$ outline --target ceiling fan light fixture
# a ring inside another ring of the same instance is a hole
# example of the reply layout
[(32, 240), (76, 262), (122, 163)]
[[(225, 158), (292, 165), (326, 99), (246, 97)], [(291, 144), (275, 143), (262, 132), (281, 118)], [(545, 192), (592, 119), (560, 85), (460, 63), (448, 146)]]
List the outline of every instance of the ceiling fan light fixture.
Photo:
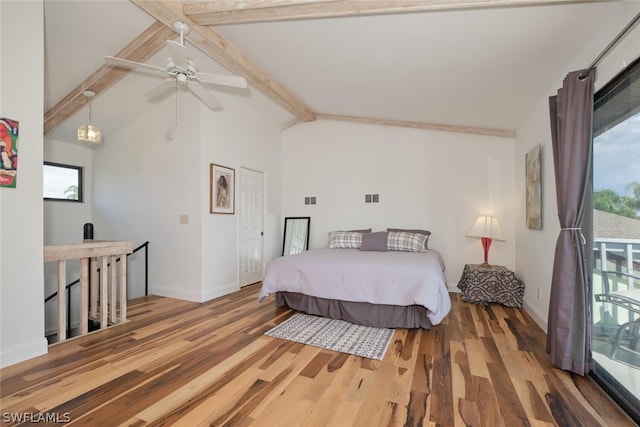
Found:
[(89, 99), (89, 120), (87, 125), (83, 125), (79, 126), (77, 132), (77, 136), (78, 142), (82, 143), (91, 147), (97, 146), (101, 144), (102, 140), (102, 135), (101, 130), (92, 124), (92, 120), (91, 99), (96, 94), (92, 91), (86, 90), (81, 93)]
[(158, 84), (145, 95), (149, 98), (157, 98), (170, 88), (182, 86), (187, 88), (207, 106), (214, 111), (222, 111), (222, 104), (214, 95), (206, 90), (200, 83), (203, 83), (236, 88), (247, 88), (247, 80), (243, 77), (230, 75), (200, 72), (194, 62), (187, 55), (184, 39), (185, 35), (189, 33), (191, 29), (189, 25), (180, 21), (175, 21), (172, 26), (175, 31), (179, 33), (180, 43), (167, 39), (166, 44), (169, 54), (166, 68), (116, 57), (108, 56), (103, 57), (106, 61), (116, 66), (131, 68), (138, 68), (163, 74), (169, 77)]

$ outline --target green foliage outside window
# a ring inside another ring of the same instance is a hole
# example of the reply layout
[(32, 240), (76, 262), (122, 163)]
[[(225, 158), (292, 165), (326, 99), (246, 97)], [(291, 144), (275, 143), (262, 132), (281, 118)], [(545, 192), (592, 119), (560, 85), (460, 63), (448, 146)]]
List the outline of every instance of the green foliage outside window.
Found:
[(594, 192), (594, 205), (595, 209), (608, 212), (627, 217), (636, 219), (640, 219), (640, 182), (633, 182), (627, 185), (627, 189), (631, 191), (632, 196), (625, 196), (617, 194), (615, 191), (608, 189), (600, 190)]

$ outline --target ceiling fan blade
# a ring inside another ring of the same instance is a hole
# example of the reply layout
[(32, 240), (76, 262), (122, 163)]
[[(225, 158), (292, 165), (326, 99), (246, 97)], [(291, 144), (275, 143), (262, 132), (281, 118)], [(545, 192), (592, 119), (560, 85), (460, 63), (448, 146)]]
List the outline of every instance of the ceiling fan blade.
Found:
[(240, 88), (247, 88), (247, 83), (246, 79), (242, 77), (218, 74), (199, 72), (195, 72), (195, 78), (201, 82), (233, 87)]
[(214, 96), (202, 85), (195, 81), (191, 81), (186, 84), (196, 96), (205, 104), (214, 111), (221, 111), (223, 108), (222, 103)]
[(186, 50), (184, 46), (176, 42), (168, 39), (166, 43), (168, 48), (170, 56), (172, 60), (175, 65), (184, 69), (188, 68), (188, 59), (186, 55)]
[(127, 60), (120, 58), (108, 56), (104, 56), (105, 61), (114, 65), (123, 66), (129, 68), (139, 68), (148, 70), (156, 72), (167, 73), (167, 70), (164, 68), (152, 65)]
[(170, 78), (162, 81), (157, 85), (145, 94), (146, 97), (152, 99), (157, 97), (161, 95), (170, 89), (176, 87), (177, 83), (175, 79)]

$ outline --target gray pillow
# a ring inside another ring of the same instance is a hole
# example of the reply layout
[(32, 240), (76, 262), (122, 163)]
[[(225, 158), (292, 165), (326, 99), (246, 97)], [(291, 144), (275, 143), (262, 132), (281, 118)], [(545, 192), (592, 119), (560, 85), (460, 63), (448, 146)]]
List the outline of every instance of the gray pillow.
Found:
[(360, 247), (360, 251), (387, 251), (387, 243), (388, 233), (384, 231), (379, 232), (370, 232), (362, 234), (362, 243)]
[(362, 229), (352, 230), (348, 230), (351, 232), (368, 233), (369, 233), (373, 230), (370, 228), (366, 229)]
[(428, 237), (430, 236), (431, 232), (427, 230), (417, 229), (411, 229), (391, 228), (387, 228), (387, 232), (401, 232), (414, 233), (423, 234), (427, 236), (427, 238), (425, 241), (425, 249), (428, 249)]

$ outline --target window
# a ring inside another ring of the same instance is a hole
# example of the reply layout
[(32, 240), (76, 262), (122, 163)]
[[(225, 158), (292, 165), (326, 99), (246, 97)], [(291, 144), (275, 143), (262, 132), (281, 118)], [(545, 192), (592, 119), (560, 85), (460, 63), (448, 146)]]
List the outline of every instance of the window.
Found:
[(83, 202), (83, 180), (82, 167), (48, 162), (44, 162), (43, 177), (43, 192), (45, 200), (53, 200), (79, 202)]
[(640, 419), (640, 267), (640, 138), (640, 61), (637, 60), (595, 95), (593, 123), (593, 247), (592, 304), (593, 334), (592, 341), (593, 357), (596, 363), (594, 374), (596, 379), (629, 414), (636, 422)]

